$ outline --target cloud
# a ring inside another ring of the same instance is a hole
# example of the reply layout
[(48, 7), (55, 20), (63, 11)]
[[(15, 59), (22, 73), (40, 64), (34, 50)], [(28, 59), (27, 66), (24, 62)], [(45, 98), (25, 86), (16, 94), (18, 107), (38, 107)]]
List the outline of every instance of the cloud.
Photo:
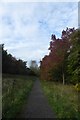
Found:
[(71, 0), (73, 1), (69, 0), (1, 0), (1, 2), (78, 2), (80, 0)]
[(53, 3), (47, 2), (42, 3), (44, 2), (38, 3), (40, 2), (26, 3), (21, 2), (23, 3), (16, 2), (12, 3), (11, 2), (9, 3), (4, 3), (0, 4), (0, 40), (2, 40), (0, 43), (4, 43), (5, 45), (5, 49), (6, 49), (16, 57), (26, 60), (35, 59), (38, 61), (44, 57), (44, 55), (48, 54), (48, 49), (49, 45), (50, 37), (52, 33), (57, 35), (57, 37), (60, 37), (61, 33), (61, 31), (67, 27), (78, 27), (78, 7), (77, 3), (71, 2), (73, 3), (67, 2), (57, 2)]

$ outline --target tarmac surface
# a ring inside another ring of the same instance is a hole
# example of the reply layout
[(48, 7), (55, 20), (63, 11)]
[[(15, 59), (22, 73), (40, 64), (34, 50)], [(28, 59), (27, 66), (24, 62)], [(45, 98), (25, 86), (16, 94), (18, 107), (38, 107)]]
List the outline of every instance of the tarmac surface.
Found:
[(55, 115), (52, 110), (48, 103), (47, 99), (43, 93), (42, 89), (41, 88), (40, 81), (38, 80), (36, 80), (33, 86), (32, 91), (31, 91), (26, 104), (22, 109), (18, 117), (19, 118), (55, 118)]

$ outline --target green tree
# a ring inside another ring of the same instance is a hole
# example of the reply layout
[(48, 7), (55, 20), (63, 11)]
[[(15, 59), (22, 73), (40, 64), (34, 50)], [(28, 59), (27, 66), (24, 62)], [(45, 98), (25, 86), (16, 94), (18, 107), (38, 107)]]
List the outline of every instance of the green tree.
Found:
[(70, 82), (76, 84), (74, 83), (80, 82), (80, 75), (79, 77), (80, 73), (80, 31), (78, 28), (72, 35), (70, 39), (71, 43), (71, 45), (70, 49), (71, 47), (70, 52), (68, 58), (68, 70)]
[(2, 73), (15, 74), (21, 74), (25, 75), (23, 74), (28, 75), (32, 75), (35, 73), (33, 71), (28, 68), (27, 67), (27, 62), (20, 59), (18, 60), (10, 54), (7, 53), (7, 50), (4, 50), (4, 44), (3, 44), (0, 46), (2, 50)]

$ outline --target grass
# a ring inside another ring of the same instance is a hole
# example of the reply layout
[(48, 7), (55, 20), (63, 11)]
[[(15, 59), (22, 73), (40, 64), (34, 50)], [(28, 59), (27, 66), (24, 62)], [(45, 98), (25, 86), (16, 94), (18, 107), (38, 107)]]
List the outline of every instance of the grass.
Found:
[(33, 85), (34, 81), (36, 78), (32, 76), (33, 77), (28, 76), (12, 75), (3, 75), (2, 80), (2, 117), (4, 118), (8, 118), (6, 119), (11, 118), (15, 118), (15, 117), (18, 113), (22, 107), (24, 105), (29, 93), (30, 92)]
[(77, 119), (80, 119), (80, 105), (79, 101), (80, 93), (76, 91), (73, 85), (63, 85), (59, 83), (57, 83), (46, 81), (41, 81), (42, 88), (44, 92), (45, 95), (47, 96), (49, 103), (51, 106), (57, 117), (58, 118), (66, 118), (75, 119), (73, 118)]

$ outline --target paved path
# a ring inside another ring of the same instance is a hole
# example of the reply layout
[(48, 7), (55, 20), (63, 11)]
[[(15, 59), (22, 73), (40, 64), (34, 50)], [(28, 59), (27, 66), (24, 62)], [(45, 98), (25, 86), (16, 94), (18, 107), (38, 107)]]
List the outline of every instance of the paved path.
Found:
[(28, 99), (27, 103), (23, 108), (19, 116), (19, 118), (55, 118), (55, 116), (52, 111), (50, 107), (46, 98), (43, 93), (40, 85), (40, 81), (38, 80), (36, 80), (33, 87)]

